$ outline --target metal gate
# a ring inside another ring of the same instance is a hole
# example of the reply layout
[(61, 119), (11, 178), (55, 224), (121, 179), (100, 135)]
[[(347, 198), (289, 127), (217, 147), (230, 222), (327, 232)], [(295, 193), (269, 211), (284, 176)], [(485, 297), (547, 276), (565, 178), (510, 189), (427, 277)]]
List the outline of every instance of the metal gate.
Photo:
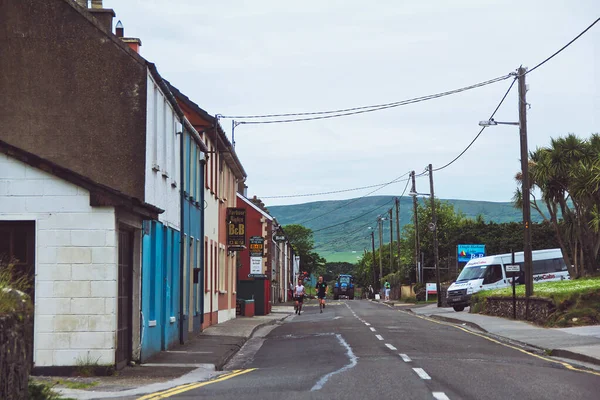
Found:
[(117, 339), (115, 359), (116, 368), (121, 369), (131, 360), (132, 350), (132, 310), (133, 306), (132, 299), (133, 284), (132, 286), (133, 258), (133, 235), (132, 231), (122, 228), (119, 230), (118, 253), (118, 312)]

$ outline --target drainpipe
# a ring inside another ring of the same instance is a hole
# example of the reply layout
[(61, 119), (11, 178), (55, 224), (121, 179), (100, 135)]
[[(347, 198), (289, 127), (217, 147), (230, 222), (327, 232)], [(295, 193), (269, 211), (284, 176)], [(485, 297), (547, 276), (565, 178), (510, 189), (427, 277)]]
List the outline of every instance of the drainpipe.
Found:
[(184, 171), (184, 161), (185, 129), (185, 125), (182, 120), (182, 129), (180, 137), (180, 261), (180, 295), (180, 316), (179, 327), (180, 331), (179, 334), (180, 344), (184, 345), (184, 276), (184, 253), (185, 249), (184, 242), (184, 221), (185, 192)]
[(206, 157), (205, 153), (202, 153), (202, 158), (200, 161), (201, 186), (199, 204), (200, 202), (200, 213), (201, 211), (200, 224), (201, 240), (200, 253), (202, 269), (200, 271), (200, 288), (199, 292), (200, 300), (200, 325), (203, 326), (204, 322), (204, 311), (205, 293), (204, 289), (205, 285), (204, 278), (206, 265), (205, 264), (206, 257), (205, 254), (205, 244), (204, 240), (205, 232), (205, 187), (204, 174), (206, 166)]

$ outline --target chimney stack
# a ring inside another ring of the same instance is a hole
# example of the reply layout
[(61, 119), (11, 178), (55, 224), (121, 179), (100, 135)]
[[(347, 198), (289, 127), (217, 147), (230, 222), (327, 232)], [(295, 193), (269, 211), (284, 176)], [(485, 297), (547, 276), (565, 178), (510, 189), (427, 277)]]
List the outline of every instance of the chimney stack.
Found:
[(119, 20), (116, 25), (115, 33), (118, 38), (123, 38), (124, 34), (124, 29), (121, 21)]
[(139, 48), (140, 48), (142, 44), (140, 39), (138, 38), (134, 38), (124, 37), (124, 28), (122, 23), (119, 19), (115, 27), (115, 35), (119, 38), (125, 43), (134, 51), (139, 54)]
[[(115, 14), (114, 10), (108, 9), (103, 8), (103, 0), (91, 0), (91, 8), (87, 9), (91, 13), (107, 32), (112, 33), (112, 25)], [(88, 0), (77, 0), (78, 4), (87, 7)]]

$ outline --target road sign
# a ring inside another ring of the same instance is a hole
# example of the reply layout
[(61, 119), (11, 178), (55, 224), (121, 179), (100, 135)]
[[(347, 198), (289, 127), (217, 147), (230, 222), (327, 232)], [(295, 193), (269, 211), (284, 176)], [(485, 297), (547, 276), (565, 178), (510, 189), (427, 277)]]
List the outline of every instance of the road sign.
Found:
[(506, 265), (505, 268), (506, 272), (520, 272), (520, 265)]

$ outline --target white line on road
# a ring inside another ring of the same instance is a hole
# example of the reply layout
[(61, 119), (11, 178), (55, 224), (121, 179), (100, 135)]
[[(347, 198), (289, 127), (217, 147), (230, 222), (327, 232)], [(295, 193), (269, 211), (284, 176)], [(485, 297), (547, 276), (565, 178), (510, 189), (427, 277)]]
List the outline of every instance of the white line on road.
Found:
[(390, 344), (387, 344), (386, 342), (385, 346), (389, 348), (391, 350), (396, 351), (397, 349), (397, 348)]
[(311, 391), (316, 391), (322, 389), (323, 385), (327, 382), (330, 377), (336, 374), (341, 373), (357, 365), (357, 358), (349, 344), (348, 344), (340, 334), (336, 334), (336, 337), (342, 346), (346, 347), (346, 354), (350, 361), (350, 363), (341, 368), (326, 375), (321, 378), (311, 389)]
[(364, 322), (366, 326), (370, 326), (372, 324), (365, 322)]
[(384, 340), (382, 336), (380, 335), (376, 335), (377, 338), (382, 341), (383, 340)]
[(433, 392), (433, 395), (435, 399), (440, 400), (450, 400), (448, 396), (443, 392)]
[(421, 368), (413, 368), (413, 369), (419, 376), (420, 377), (425, 380), (429, 380), (432, 378)]
[(403, 360), (405, 362), (410, 362), (412, 361), (408, 355), (404, 354), (399, 354), (399, 355)]
[(371, 327), (370, 326), (370, 330), (373, 332), (377, 331), (376, 330), (375, 328)]

